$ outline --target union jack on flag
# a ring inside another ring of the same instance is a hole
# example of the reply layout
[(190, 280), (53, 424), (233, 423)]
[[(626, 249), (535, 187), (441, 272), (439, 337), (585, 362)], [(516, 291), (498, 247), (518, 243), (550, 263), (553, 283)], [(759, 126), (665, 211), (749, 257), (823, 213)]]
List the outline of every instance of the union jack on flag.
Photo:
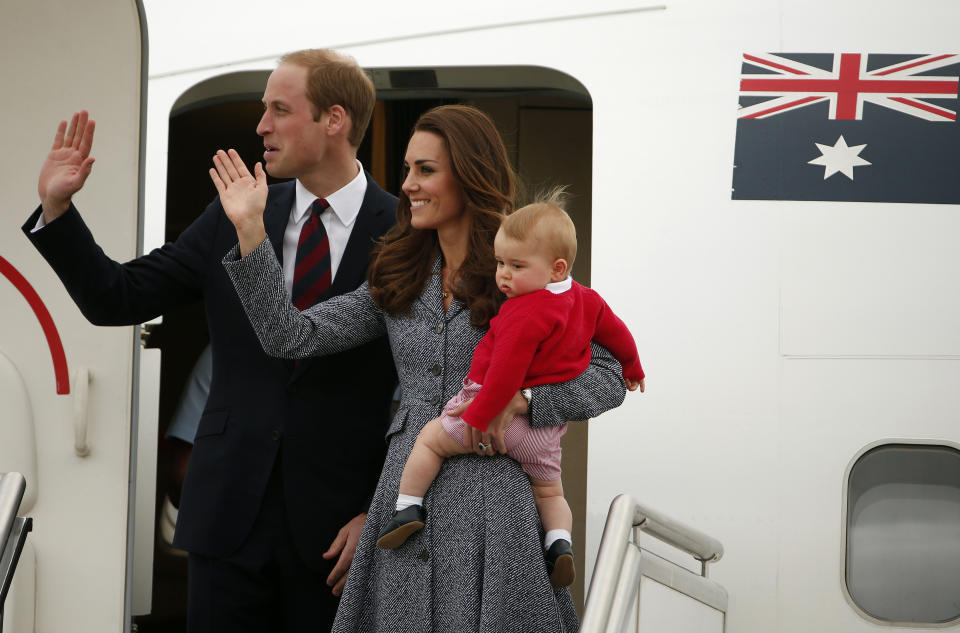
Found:
[(958, 98), (960, 83), (960, 54), (788, 53), (744, 53), (741, 60), (732, 195), (733, 199), (768, 200), (820, 200), (960, 204), (960, 128)]
[(776, 54), (743, 54), (744, 63), (769, 72), (741, 74), (740, 89), (742, 96), (763, 96), (772, 98), (741, 109), (739, 118), (764, 118), (816, 103), (829, 101), (829, 119), (862, 120), (863, 104), (867, 102), (931, 121), (956, 121), (956, 111), (929, 103), (923, 98), (956, 99), (958, 91), (958, 76), (931, 76), (923, 73), (960, 63), (958, 55), (950, 54), (914, 56), (910, 59), (872, 69), (868, 67), (869, 55), (856, 53), (834, 54), (832, 68), (828, 70), (809, 65)]

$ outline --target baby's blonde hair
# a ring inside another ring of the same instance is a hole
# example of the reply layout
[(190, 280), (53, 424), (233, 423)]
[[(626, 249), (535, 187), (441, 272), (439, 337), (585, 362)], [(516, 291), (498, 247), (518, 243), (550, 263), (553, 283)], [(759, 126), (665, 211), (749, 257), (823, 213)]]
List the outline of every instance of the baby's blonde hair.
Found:
[(531, 238), (544, 245), (553, 259), (564, 259), (567, 263), (567, 269), (572, 269), (577, 251), (577, 243), (576, 230), (573, 222), (565, 210), (567, 197), (566, 187), (557, 187), (541, 195), (531, 203), (506, 216), (501, 225), (505, 235), (519, 241), (526, 241)]

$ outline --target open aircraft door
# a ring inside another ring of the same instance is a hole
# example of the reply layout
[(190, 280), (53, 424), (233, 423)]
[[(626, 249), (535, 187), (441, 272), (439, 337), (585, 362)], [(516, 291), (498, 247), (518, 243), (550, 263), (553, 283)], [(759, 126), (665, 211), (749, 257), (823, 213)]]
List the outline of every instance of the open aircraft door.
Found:
[(0, 472), (19, 471), (26, 477), (27, 493), (20, 511), (34, 520), (6, 605), (4, 633), (129, 631), (132, 615), (149, 611), (154, 508), (156, 423), (159, 352), (141, 349), (139, 327), (94, 327), (84, 319), (51, 269), (18, 230), (37, 203), (36, 178), (59, 120), (84, 107), (98, 120), (93, 153), (97, 160), (89, 180), (75, 200), (98, 242), (111, 257), (123, 262), (139, 254), (142, 242), (143, 111), (145, 107), (146, 31), (143, 8), (138, 0), (38, 0), (28, 3), (7, 3), (0, 26), (0, 77), (6, 97), (1, 106), (6, 158), (0, 179), (3, 196), (0, 237), (0, 465)]

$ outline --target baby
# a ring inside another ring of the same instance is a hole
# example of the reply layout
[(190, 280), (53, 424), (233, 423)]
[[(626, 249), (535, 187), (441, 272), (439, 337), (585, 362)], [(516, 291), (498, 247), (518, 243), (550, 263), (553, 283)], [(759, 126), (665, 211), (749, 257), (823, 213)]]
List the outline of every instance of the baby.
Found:
[[(427, 423), (419, 434), (400, 479), (397, 508), (381, 531), (377, 544), (383, 549), (395, 549), (424, 525), (423, 498), (446, 458), (474, 452), (474, 446), (464, 446), (465, 423), (485, 432), (492, 419), (502, 411), (521, 388), (570, 380), (584, 371), (591, 357), (590, 340), (608, 348), (621, 364), (628, 389), (644, 391), (644, 376), (632, 335), (596, 292), (573, 281), (568, 274), (576, 256), (577, 244), (575, 226), (556, 197), (526, 206), (506, 217), (494, 240), (497, 263), (496, 279), (498, 287), (508, 298), (477, 346), (462, 390), (448, 402), (441, 416)], [(517, 415), (503, 435), (508, 454), (519, 462), (530, 478), (535, 500), (546, 533), (544, 546), (547, 571), (554, 588), (572, 584), (575, 574), (571, 545), (572, 513), (562, 493), (560, 440), (567, 427), (531, 428), (526, 415)], [(459, 418), (447, 412), (472, 398), (472, 402)]]

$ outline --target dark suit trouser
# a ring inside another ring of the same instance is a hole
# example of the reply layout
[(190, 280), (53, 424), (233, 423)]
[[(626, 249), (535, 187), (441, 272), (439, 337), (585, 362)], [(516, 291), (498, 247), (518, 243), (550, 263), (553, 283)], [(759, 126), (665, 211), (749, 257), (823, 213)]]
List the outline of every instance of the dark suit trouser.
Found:
[(287, 523), (278, 455), (278, 460), (272, 472), (262, 506), (251, 533), (238, 551), (224, 558), (212, 558), (190, 553), (188, 567), (189, 581), (187, 633), (208, 633), (327, 632), (332, 625), (339, 601), (325, 583), (336, 559), (320, 571), (308, 568), (295, 550)]

